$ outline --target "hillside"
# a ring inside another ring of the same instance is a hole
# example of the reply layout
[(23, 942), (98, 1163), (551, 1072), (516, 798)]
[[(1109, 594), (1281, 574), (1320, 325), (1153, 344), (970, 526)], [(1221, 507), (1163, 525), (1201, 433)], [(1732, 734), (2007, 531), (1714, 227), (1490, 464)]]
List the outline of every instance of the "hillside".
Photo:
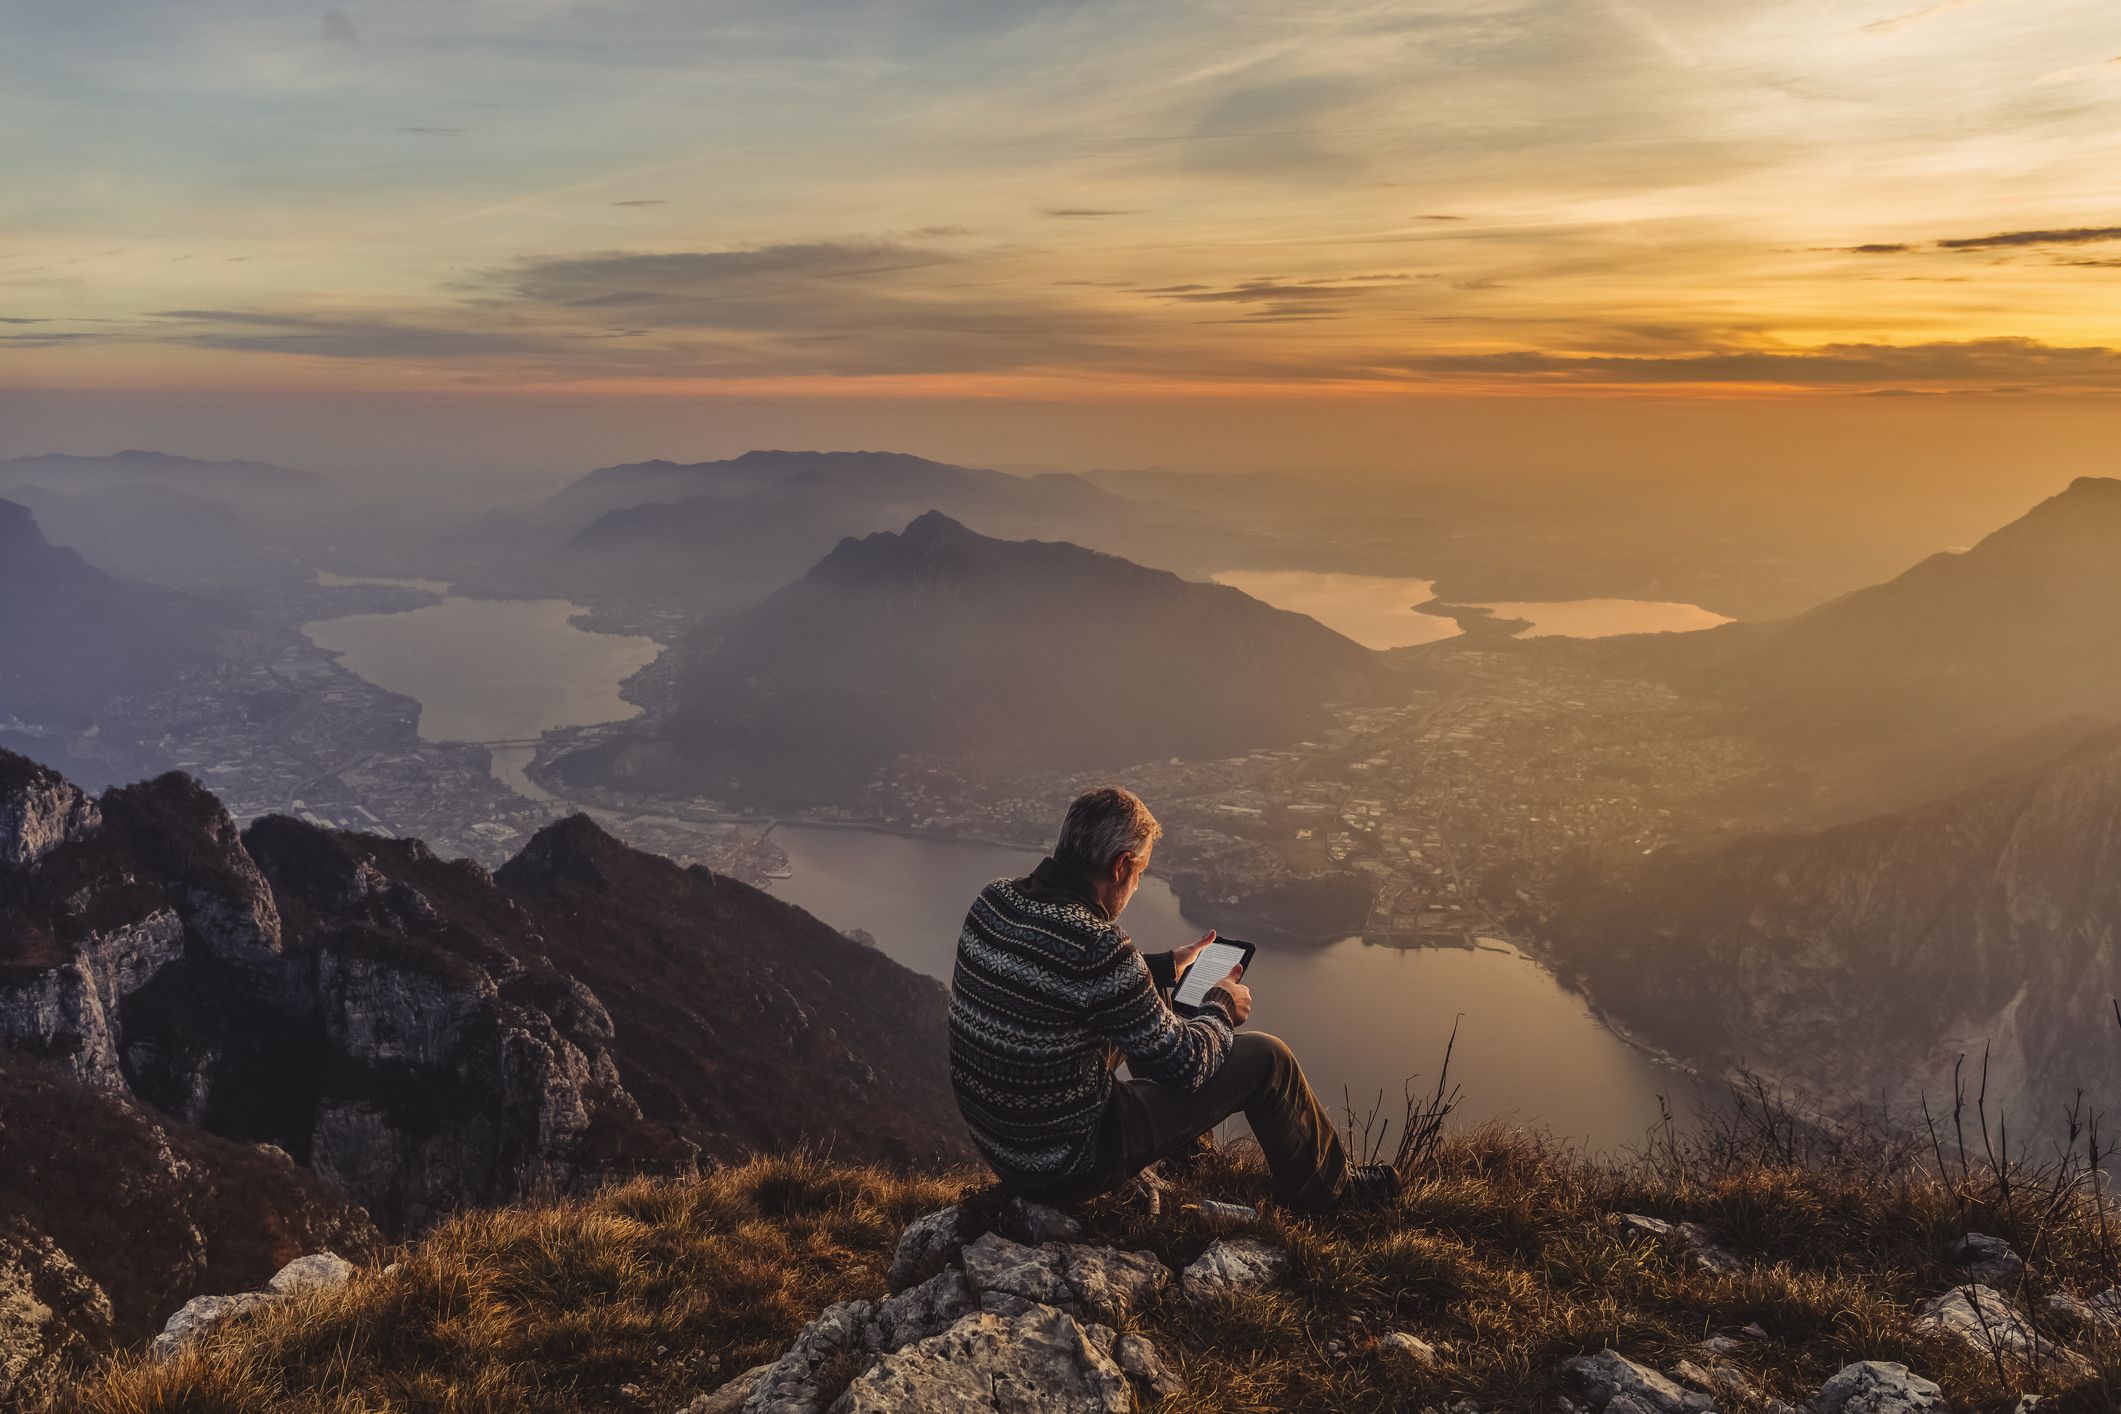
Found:
[(2061, 750), (2092, 720), (2121, 718), (2121, 546), (2121, 480), (2085, 477), (1967, 550), (1935, 554), (1889, 582), (1853, 593), (1790, 620), (1728, 627), (1615, 649), (1683, 689), (1727, 703), (1742, 723), (1797, 759), (1814, 762), (1832, 795), (1874, 806), (1909, 802)]
[(213, 659), (224, 637), (244, 627), (244, 618), (220, 607), (115, 577), (92, 565), (73, 550), (51, 545), (27, 506), (0, 499), (0, 717), (17, 716), (35, 725), (76, 728), (89, 724), (112, 696), (150, 691), (169, 683), (179, 672)]
[(1331, 1219), (1212, 1217), (1194, 1204), (1203, 1197), (1258, 1204), (1267, 1179), (1243, 1149), (1213, 1151), (1171, 1178), (1155, 1215), (1135, 1196), (1102, 1200), (1071, 1216), (1003, 1203), (966, 1173), (911, 1180), (805, 1158), (769, 1158), (680, 1180), (643, 1180), (579, 1201), (457, 1219), (334, 1289), (271, 1303), (196, 1339), (166, 1363), (131, 1357), (72, 1391), (61, 1407), (90, 1414), (384, 1409), (689, 1414), (982, 1414), (1457, 1411), (1461, 1414), (1795, 1414), (2007, 1414), (2032, 1392), (2061, 1414), (2111, 1410), (2121, 1387), (2120, 1251), (2080, 1169), (1939, 1175), (1899, 1150), (1806, 1142), (1769, 1111), (1695, 1144), (1666, 1141), (1640, 1160), (1607, 1163), (1498, 1129), (1444, 1140), (1398, 1209)]
[(748, 886), (635, 853), (579, 819), (546, 829), (497, 880), (472, 862), (439, 860), (422, 845), (265, 817), (240, 835), (218, 800), (177, 774), (88, 798), (50, 771), (0, 753), (0, 1045), (58, 1060), (81, 1084), (140, 1099), (183, 1121), (234, 1140), (271, 1143), (345, 1189), (389, 1231), (413, 1230), (456, 1208), (587, 1186), (615, 1174), (682, 1167), (698, 1152), (732, 1156), (771, 1136), (829, 1144), (853, 1158), (943, 1163), (964, 1156), (943, 1069), (941, 989)]
[(934, 757), (974, 769), (1023, 772), (1102, 769), (1166, 756), (1214, 757), (1293, 740), (1327, 721), (1327, 704), (1368, 698), (1382, 687), (1384, 660), (1306, 617), (1275, 609), (1226, 586), (1196, 583), (1070, 544), (992, 540), (932, 511), (898, 532), (845, 540), (799, 580), (722, 628), (706, 630), (680, 651), (685, 665), (669, 715), (556, 763), (556, 775), (577, 782), (613, 781), (791, 803), (842, 798), (899, 757)]
[(2121, 1033), (2113, 1007), (2121, 986), (2121, 738), (2110, 734), (2053, 763), (1929, 805), (1820, 832), (1758, 837), (1591, 872), (1561, 894), (1543, 931), (1561, 963), (1587, 974), (1600, 1005), (1652, 1040), (1708, 1062), (1739, 1060), (1850, 1098), (1949, 1096), (1952, 1059), (1993, 1045), (1992, 1112), (2008, 1112), (2025, 1132), (2050, 1132), (2060, 1121), (2057, 1105), (2079, 1090), (2101, 1095), (2121, 1071)]

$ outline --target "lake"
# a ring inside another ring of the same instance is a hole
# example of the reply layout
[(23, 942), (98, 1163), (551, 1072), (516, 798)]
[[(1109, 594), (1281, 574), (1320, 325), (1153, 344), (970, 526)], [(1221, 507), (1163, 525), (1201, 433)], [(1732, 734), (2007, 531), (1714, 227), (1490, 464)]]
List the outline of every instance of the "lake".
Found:
[[(1458, 1122), (1502, 1119), (1580, 1140), (1600, 1151), (1638, 1143), (1659, 1118), (1661, 1093), (1687, 1114), (1692, 1078), (1656, 1063), (1609, 1031), (1544, 969), (1500, 943), (1477, 949), (1401, 950), (1367, 945), (1354, 937), (1322, 947), (1260, 947), (1249, 976), (1255, 997), (1252, 1026), (1279, 1035), (1297, 1050), (1315, 1087), (1337, 1115), (1347, 1092), (1365, 1113), (1381, 1088), (1394, 1103), (1410, 1076), (1424, 1092), (1431, 1085), (1454, 1019), (1461, 1027), (1450, 1076), (1465, 1089)], [(863, 927), (895, 961), (947, 982), (963, 914), (977, 890), (993, 878), (1027, 874), (1039, 856), (1026, 850), (861, 830), (782, 824), (773, 831), (793, 871), (772, 890), (840, 929)], [(1162, 951), (1192, 941), (1205, 930), (1181, 915), (1177, 899), (1162, 880), (1146, 879), (1121, 921), (1144, 951)]]
[[(1457, 636), (1461, 631), (1455, 619), (1418, 612), (1416, 606), (1435, 598), (1433, 580), (1288, 570), (1262, 571), (1229, 570), (1215, 574), (1214, 581), (1237, 588), (1276, 607), (1307, 614), (1357, 642), (1378, 650), (1421, 645)], [(1582, 600), (1489, 602), (1473, 605), (1493, 612), (1496, 617), (1529, 622), (1521, 637), (1559, 636), (1593, 638), (1642, 633), (1699, 631), (1731, 620), (1694, 604), (1596, 597)]]
[[(440, 602), (404, 612), (331, 618), (304, 625), (304, 633), (320, 647), (339, 654), (344, 667), (377, 685), (420, 701), (419, 734), (428, 741), (531, 742), (552, 727), (597, 725), (635, 716), (639, 709), (619, 696), (619, 683), (655, 659), (660, 647), (648, 637), (588, 632), (570, 621), (584, 609), (565, 600), (475, 599), (446, 593), (450, 586), (427, 581), (363, 580), (319, 574), (320, 584), (384, 584), (442, 594)], [(537, 748), (527, 745), (490, 747), (495, 777), (534, 800), (550, 798), (524, 774)]]

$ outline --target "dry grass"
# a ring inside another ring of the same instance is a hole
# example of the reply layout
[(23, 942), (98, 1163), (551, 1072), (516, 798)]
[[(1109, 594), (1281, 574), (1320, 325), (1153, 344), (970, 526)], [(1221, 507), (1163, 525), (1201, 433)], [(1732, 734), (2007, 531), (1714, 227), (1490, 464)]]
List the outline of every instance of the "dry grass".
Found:
[[(1847, 1361), (1897, 1359), (1941, 1382), (1962, 1409), (2002, 1412), (2028, 1391), (2057, 1396), (2043, 1412), (2121, 1408), (2121, 1340), (2064, 1331), (2099, 1373), (2060, 1381), (1913, 1337), (1910, 1310), (1955, 1282), (1943, 1249), (1969, 1228), (2005, 1237), (2034, 1258), (2028, 1296), (2060, 1288), (2088, 1295), (2113, 1285), (2120, 1251), (2086, 1175), (1945, 1165), (1907, 1146), (1822, 1141), (1794, 1130), (1768, 1141), (1736, 1119), (1704, 1138), (1670, 1138), (1629, 1161), (1597, 1161), (1555, 1143), (1495, 1128), (1437, 1143), (1400, 1209), (1328, 1220), (1296, 1219), (1267, 1208), (1251, 1231), (1289, 1247), (1295, 1264), (1285, 1287), (1207, 1306), (1171, 1299), (1136, 1320), (1182, 1368), (1191, 1390), (1165, 1411), (1409, 1411), (1468, 1395), (1484, 1410), (1548, 1410), (1563, 1360), (1609, 1346), (1666, 1369), (1703, 1337), (1757, 1323), (1769, 1333), (1735, 1361), (1764, 1397), (1801, 1403)], [(906, 1220), (961, 1195), (966, 1179), (912, 1180), (800, 1158), (758, 1161), (685, 1181), (637, 1182), (576, 1203), (461, 1218), (399, 1253), (395, 1272), (369, 1271), (347, 1290), (290, 1303), (230, 1329), (170, 1364), (116, 1361), (60, 1407), (116, 1414), (307, 1411), (669, 1410), (774, 1352), (827, 1301), (881, 1293), (881, 1271)], [(1199, 1195), (1264, 1203), (1267, 1181), (1243, 1146), (1210, 1153), (1180, 1175), (1161, 1219), (1112, 1199), (1087, 1210), (1095, 1240), (1148, 1249), (1181, 1266), (1228, 1230), (1183, 1206)], [(1700, 1221), (1751, 1265), (1735, 1278), (1701, 1272), (1682, 1243), (1626, 1237), (1612, 1220), (1621, 1211)], [(1409, 1330), (1443, 1349), (1433, 1370), (1379, 1351), (1377, 1336)], [(1760, 1408), (1726, 1400), (1726, 1414)]]

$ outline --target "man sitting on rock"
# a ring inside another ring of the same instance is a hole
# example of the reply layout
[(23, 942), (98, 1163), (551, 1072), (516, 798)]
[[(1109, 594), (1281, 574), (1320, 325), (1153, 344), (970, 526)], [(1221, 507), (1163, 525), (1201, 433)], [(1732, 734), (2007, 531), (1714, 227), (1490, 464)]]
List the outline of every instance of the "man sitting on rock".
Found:
[[(1101, 787), (1073, 802), (1053, 853), (1026, 878), (994, 881), (976, 897), (960, 934), (951, 992), (950, 1058), (954, 1091), (976, 1145), (1008, 1189), (1050, 1203), (1074, 1203), (1111, 1190), (1163, 1157), (1185, 1151), (1226, 1118), (1242, 1112), (1265, 1156), (1280, 1200), (1299, 1210), (1323, 1210), (1345, 1202), (1388, 1202), (1398, 1197), (1402, 1177), (1388, 1164), (1353, 1165), (1289, 1047), (1272, 1035), (1237, 1032), (1251, 1014), (1251, 995), (1237, 968), (1210, 989), (1196, 1016), (1180, 1017), (1168, 1001), (1180, 977), (1215, 935), (1169, 953), (1144, 956), (1116, 923), (1137, 889), (1162, 828), (1139, 798), (1125, 789)], [(1133, 1078), (1115, 1078), (1122, 1059)]]

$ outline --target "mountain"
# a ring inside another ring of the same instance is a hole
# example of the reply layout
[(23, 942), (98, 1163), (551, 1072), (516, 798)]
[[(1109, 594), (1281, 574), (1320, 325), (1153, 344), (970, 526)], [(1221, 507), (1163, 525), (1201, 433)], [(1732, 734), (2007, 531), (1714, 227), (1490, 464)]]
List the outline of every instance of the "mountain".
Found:
[(63, 1377), (118, 1348), (139, 1346), (192, 1295), (257, 1288), (291, 1259), (326, 1249), (358, 1262), (380, 1250), (383, 1242), (365, 1214), (341, 1193), (275, 1149), (225, 1140), (157, 1114), (127, 1095), (83, 1086), (57, 1064), (0, 1049), (0, 1407), (29, 1409)]
[(940, 989), (747, 886), (635, 854), (579, 819), (543, 831), (500, 881), (472, 862), (439, 860), (422, 845), (265, 817), (240, 834), (217, 800), (180, 774), (87, 797), (53, 772), (0, 752), (0, 1046), (51, 1059), (88, 1087), (141, 1099), (172, 1118), (235, 1141), (271, 1143), (350, 1194), (389, 1232), (417, 1229), (449, 1210), (593, 1184), (609, 1175), (686, 1166), (699, 1151), (731, 1155), (769, 1135), (878, 1159), (944, 1161), (964, 1155), (944, 1072), (944, 1002)]
[(1124, 519), (1128, 503), (1073, 476), (1052, 474), (1022, 477), (883, 452), (752, 452), (730, 461), (683, 465), (661, 462), (609, 468), (591, 474), (554, 496), (544, 509), (563, 524), (581, 523), (555, 554), (554, 566), (571, 580), (586, 579), (602, 590), (717, 613), (750, 606), (806, 570), (843, 538), (897, 527), (924, 510), (938, 508), (1000, 534), (1040, 534), (1085, 529)]
[(1820, 832), (1759, 837), (1654, 859), (1579, 880), (1559, 897), (1545, 932), (1560, 961), (1586, 975), (1601, 1006), (1647, 1038), (1699, 1059), (1741, 1061), (1844, 1097), (1907, 1096), (1921, 1087), (1948, 1097), (1952, 1058), (1995, 1047), (1991, 1114), (2007, 1106), (2021, 1134), (2056, 1128), (2060, 1106), (2079, 1089), (2104, 1095), (2121, 1069), (2121, 1031), (2113, 1001), (2121, 986), (2121, 735), (2109, 734), (2057, 761), (1936, 803)]
[(101, 491), (148, 485), (230, 503), (239, 507), (251, 502), (325, 495), (328, 484), (314, 474), (262, 463), (241, 460), (207, 461), (153, 451), (130, 450), (107, 456), (84, 456), (56, 453), (0, 460), (0, 494), (13, 487), (34, 485), (67, 492)]
[(901, 756), (931, 758), (976, 769), (1017, 772), (1093, 770), (1170, 756), (1215, 757), (1296, 739), (1328, 721), (1328, 704), (1368, 698), (1382, 687), (1383, 659), (1308, 618), (1269, 607), (1230, 587), (1192, 582), (1071, 544), (990, 539), (935, 511), (894, 532), (846, 539), (802, 577), (719, 631), (704, 632), (682, 650), (674, 710), (643, 727), (562, 759), (555, 768), (565, 779), (626, 781), (783, 802), (839, 800)]
[(1902, 802), (2048, 755), (2081, 736), (2084, 722), (2121, 715), (2121, 480), (2086, 477), (1965, 551), (1935, 554), (1892, 581), (1853, 593), (1792, 619), (1757, 625), (1742, 624), (1621, 648), (1682, 689), (1730, 704), (1744, 724), (1800, 757), (1822, 763), (1845, 777), (1838, 789), (1851, 798)]
[(62, 491), (39, 485), (18, 486), (6, 495), (31, 510), (49, 541), (78, 551), (93, 564), (119, 567), (130, 578), (209, 592), (256, 580), (265, 570), (256, 530), (225, 502), (174, 488), (146, 483)]
[(50, 726), (86, 724), (113, 695), (146, 691), (165, 684), (180, 671), (215, 657), (224, 636), (245, 626), (241, 616), (202, 601), (118, 579), (89, 564), (77, 552), (50, 545), (27, 507), (0, 499), (0, 712)]

